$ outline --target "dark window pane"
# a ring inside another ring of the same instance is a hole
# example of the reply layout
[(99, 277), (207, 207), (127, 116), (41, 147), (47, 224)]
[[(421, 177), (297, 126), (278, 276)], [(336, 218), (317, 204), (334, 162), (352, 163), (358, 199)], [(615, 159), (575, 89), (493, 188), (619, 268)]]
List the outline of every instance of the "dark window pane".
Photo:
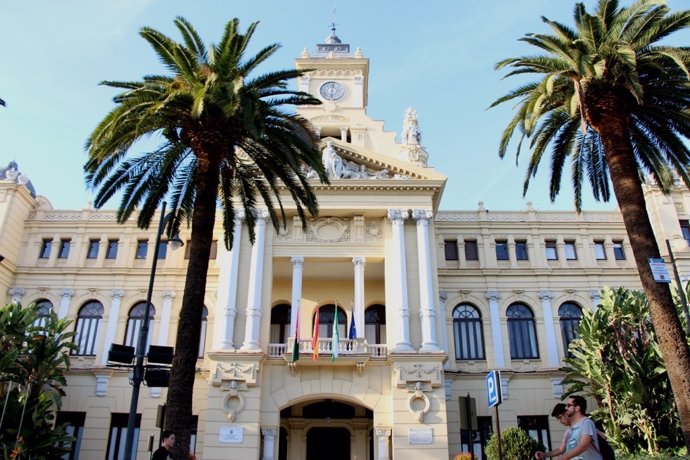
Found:
[(457, 240), (444, 240), (445, 254), (445, 260), (459, 260), (458, 248), (457, 244)]
[(577, 259), (577, 255), (575, 241), (565, 241), (565, 251), (566, 259), (569, 260), (575, 260)]
[(96, 259), (98, 256), (100, 240), (95, 239), (91, 239), (90, 241), (89, 239), (89, 244), (87, 254), (87, 259)]
[(58, 253), (58, 258), (63, 259), (64, 259), (68, 258), (70, 250), (71, 243), (71, 239), (61, 239), (60, 241), (60, 245)]
[(459, 304), (453, 311), (453, 322), (456, 360), (485, 360), (482, 322), (480, 313), (473, 305), (467, 304)]
[(622, 241), (613, 241), (613, 247), (614, 255), (616, 260), (624, 260), (626, 259)]
[(602, 241), (595, 241), (594, 244), (595, 254), (595, 258), (598, 260), (606, 260), (606, 255), (604, 242)]
[(52, 239), (43, 239), (41, 249), (39, 254), (39, 258), (44, 258), (46, 259), (50, 257), (50, 254), (52, 246)]
[(523, 240), (524, 241), (516, 241), (516, 259), (519, 260), (528, 260), (528, 253), (527, 242)]
[(545, 244), (545, 248), (546, 256), (547, 260), (557, 260), (558, 258), (557, 249), (557, 245), (556, 241), (546, 241)]
[(135, 258), (138, 259), (146, 259), (148, 248), (148, 240), (138, 240), (137, 243), (136, 253)]
[(509, 260), (508, 250), (508, 246), (507, 241), (503, 240), (497, 240), (496, 243), (496, 256), (497, 260)]
[(95, 356), (96, 352), (96, 342), (100, 322), (104, 313), (103, 305), (98, 301), (93, 300), (85, 303), (79, 310), (75, 326), (75, 335), (72, 342), (78, 345), (76, 349), (70, 352), (74, 355)]
[(162, 241), (159, 243), (158, 254), (158, 259), (161, 260), (165, 259), (167, 254), (168, 245), (168, 241)]
[(507, 318), (511, 357), (513, 359), (535, 359), (539, 358), (534, 319), (533, 313), (526, 305), (520, 304), (513, 304), (508, 307), (506, 314)]
[(465, 258), (467, 261), (474, 260), (479, 260), (478, 253), (478, 248), (476, 240), (464, 240), (465, 248)]
[(119, 241), (119, 240), (114, 239), (116, 240), (108, 240), (107, 248), (106, 253), (106, 259), (116, 259), (117, 257)]

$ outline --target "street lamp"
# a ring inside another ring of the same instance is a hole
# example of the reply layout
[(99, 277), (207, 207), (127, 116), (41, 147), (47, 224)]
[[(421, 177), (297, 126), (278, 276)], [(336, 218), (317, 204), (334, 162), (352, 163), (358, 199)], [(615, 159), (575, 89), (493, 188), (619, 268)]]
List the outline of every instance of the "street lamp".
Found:
[[(132, 392), (125, 443), (124, 459), (129, 460), (132, 458), (138, 401), (141, 383), (144, 379), (144, 355), (148, 336), (152, 293), (155, 277), (160, 243), (162, 234), (166, 223), (171, 217), (173, 213), (165, 215), (166, 201), (162, 205), (159, 224), (157, 232), (152, 264), (148, 288), (144, 317), (140, 328), (136, 350), (135, 363), (133, 367), (131, 382), (133, 388)], [(177, 234), (172, 239), (168, 241), (172, 250), (176, 250), (184, 244)], [(134, 452), (134, 458), (136, 458), (136, 452)]]

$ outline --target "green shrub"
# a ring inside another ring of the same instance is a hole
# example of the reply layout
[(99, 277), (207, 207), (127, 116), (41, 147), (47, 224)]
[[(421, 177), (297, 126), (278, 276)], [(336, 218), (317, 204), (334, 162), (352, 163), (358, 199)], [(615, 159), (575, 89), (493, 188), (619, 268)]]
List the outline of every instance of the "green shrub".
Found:
[[(533, 459), (535, 453), (542, 448), (538, 442), (533, 439), (523, 430), (517, 427), (511, 427), (501, 432), (501, 440), (503, 460), (518, 460)], [(494, 433), (488, 441), (485, 451), (488, 460), (499, 460), (497, 440), (498, 438)]]

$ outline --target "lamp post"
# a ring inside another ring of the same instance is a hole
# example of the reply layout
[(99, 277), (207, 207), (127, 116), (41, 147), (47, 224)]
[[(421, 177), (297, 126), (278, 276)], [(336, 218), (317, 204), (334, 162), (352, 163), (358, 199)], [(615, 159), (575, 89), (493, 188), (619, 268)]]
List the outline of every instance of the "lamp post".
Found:
[[(139, 332), (131, 382), (133, 388), (132, 392), (125, 443), (124, 454), (124, 459), (129, 460), (132, 458), (138, 401), (141, 384), (144, 378), (144, 357), (148, 336), (150, 316), (152, 292), (154, 284), (161, 237), (166, 223), (173, 214), (165, 215), (166, 201), (162, 205), (159, 224), (156, 236), (151, 271), (150, 275), (144, 315)], [(170, 241), (172, 250), (179, 248), (183, 244), (179, 237), (175, 237)], [(134, 452), (134, 458), (136, 458), (136, 452)]]
[(666, 238), (666, 243), (675, 277), (678, 288), (679, 295), (683, 309), (686, 322), (686, 335), (690, 338), (690, 313), (684, 287), (681, 280), (677, 267), (675, 259), (670, 240)]

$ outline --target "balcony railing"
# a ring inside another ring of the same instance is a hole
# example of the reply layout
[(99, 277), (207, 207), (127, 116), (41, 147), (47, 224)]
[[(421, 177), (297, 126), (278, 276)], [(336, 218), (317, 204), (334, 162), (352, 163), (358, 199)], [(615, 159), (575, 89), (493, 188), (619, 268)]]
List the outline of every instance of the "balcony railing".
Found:
[[(387, 344), (369, 344), (362, 340), (341, 339), (338, 343), (338, 356), (355, 355), (367, 355), (371, 358), (385, 359), (387, 356)], [(287, 344), (271, 343), (268, 346), (268, 356), (272, 358), (282, 357), (286, 354), (291, 353), (293, 342), (291, 338)], [(319, 354), (327, 356), (332, 354), (333, 340), (330, 338), (320, 338), (317, 344)], [(300, 339), (299, 348), (300, 355), (313, 355), (312, 338)]]

